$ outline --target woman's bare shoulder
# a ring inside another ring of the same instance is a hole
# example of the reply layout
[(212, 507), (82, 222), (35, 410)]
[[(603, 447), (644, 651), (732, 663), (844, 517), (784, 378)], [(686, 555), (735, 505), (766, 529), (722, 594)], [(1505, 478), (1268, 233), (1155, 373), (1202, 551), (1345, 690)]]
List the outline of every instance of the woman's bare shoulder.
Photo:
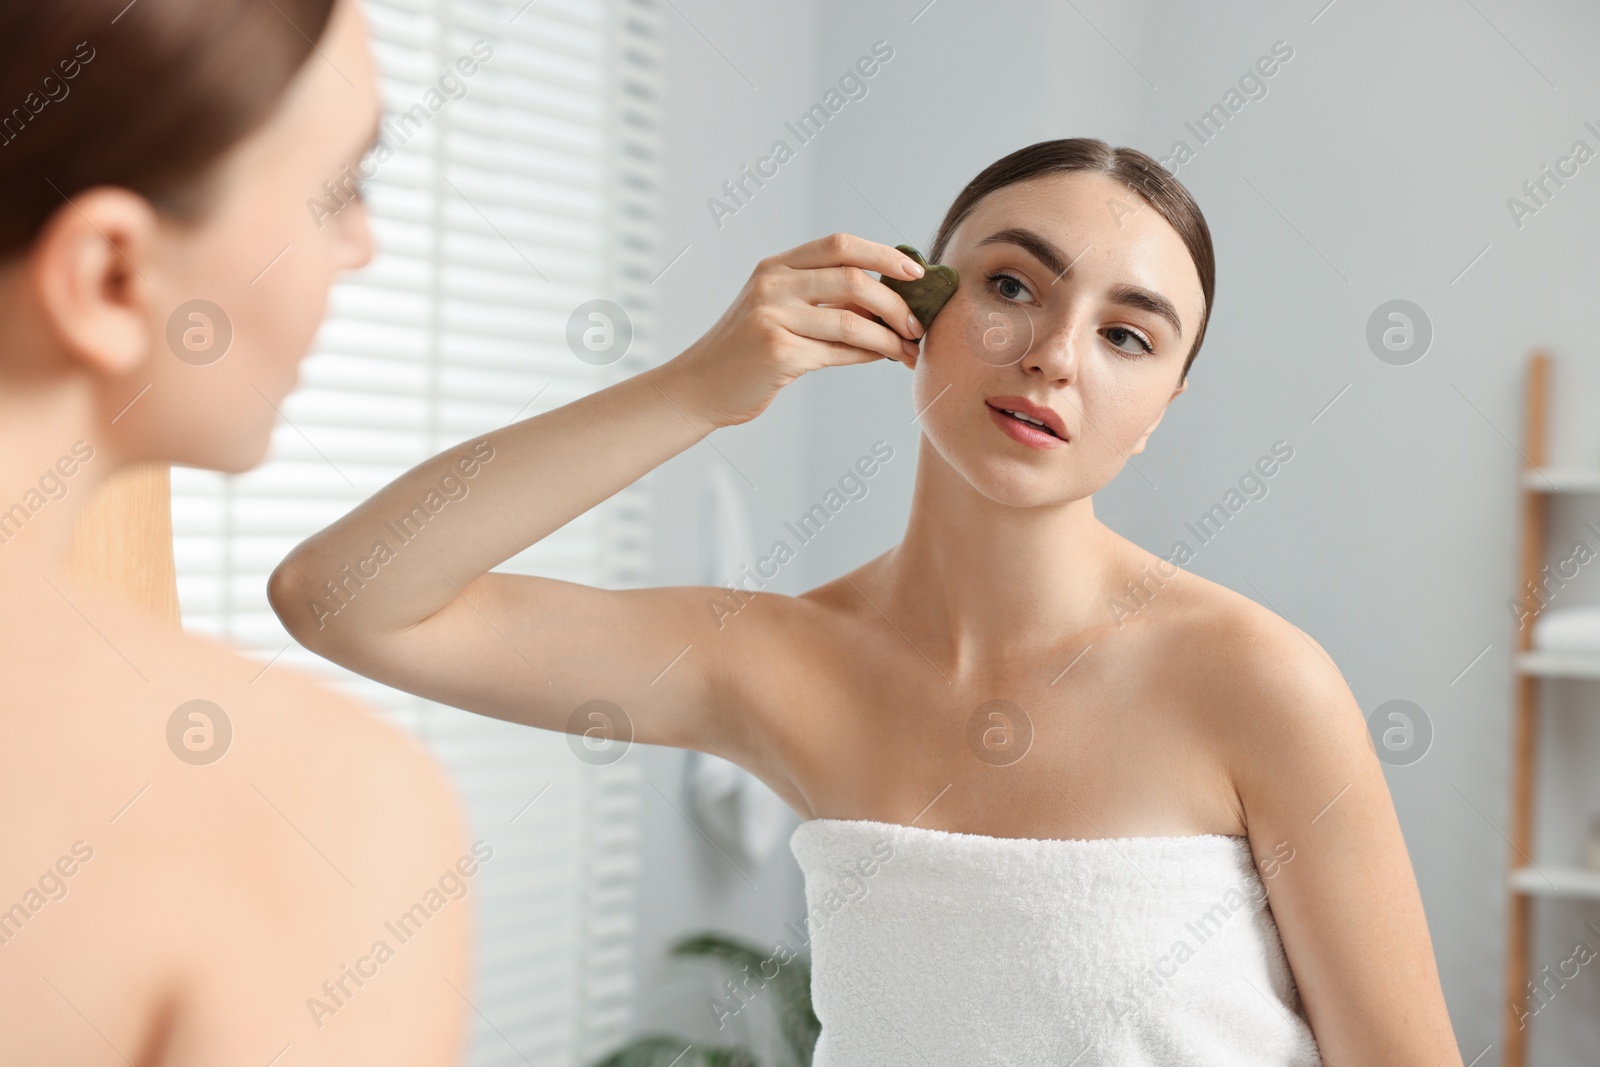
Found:
[[(241, 653), (211, 637), (185, 633), (130, 606), (75, 589), (23, 581), (9, 585), (0, 617), (0, 674), (8, 679), (8, 699), (0, 710), (0, 822), (14, 829), (0, 858), (0, 882), (25, 895), (0, 900), (11, 919), (0, 931), (13, 961), (49, 961), (49, 970), (91, 1001), (103, 993), (126, 1009), (99, 1022), (115, 1047), (143, 1047), (166, 1007), (208, 1034), (253, 1034), (274, 1013), (314, 992), (335, 953), (347, 953), (379, 916), (404, 914), (468, 849), (455, 797), (435, 763), (401, 729), (302, 672)], [(430, 945), (411, 954), (456, 975), (465, 949), (465, 912), (459, 908), (430, 920)], [(21, 1015), (60, 1008), (21, 963), (0, 973), (0, 992)], [(140, 990), (138, 1003), (118, 991)]]
[(330, 745), (377, 743), (403, 737), (360, 702), (342, 694), (308, 672), (283, 664), (280, 653), (255, 657), (210, 634), (184, 629), (145, 613), (133, 605), (76, 587), (58, 578), (35, 575), (11, 586), (0, 609), (0, 658), (23, 706), (13, 710), (19, 718), (43, 724), (51, 719), (45, 708), (72, 715), (104, 714), (103, 728), (145, 735), (148, 717), (172, 710), (189, 699), (206, 700), (249, 719), (249, 736), (267, 746), (302, 741), (301, 730), (317, 725)]
[(0, 664), (11, 691), (2, 715), (9, 742), (0, 758), (0, 804), (16, 809), (47, 790), (54, 803), (30, 824), (41, 849), (71, 825), (99, 825), (106, 840), (125, 839), (177, 863), (190, 851), (223, 878), (258, 879), (276, 860), (311, 841), (354, 866), (382, 864), (380, 840), (405, 852), (408, 832), (436, 844), (459, 836), (454, 797), (436, 763), (411, 736), (361, 703), (274, 659), (251, 657), (210, 636), (184, 632), (119, 602), (62, 585), (47, 597), (14, 589), (5, 616)]
[(1329, 653), (1309, 634), (1280, 615), (1277, 611), (1225, 586), (1193, 575), (1187, 575), (1191, 595), (1190, 608), (1183, 618), (1186, 640), (1194, 655), (1212, 664), (1220, 689), (1218, 697), (1237, 700), (1290, 691), (1327, 698), (1347, 689), (1342, 675)]
[[(1387, 804), (1363, 712), (1333, 659), (1315, 639), (1271, 609), (1227, 587), (1184, 571), (1172, 580), (1156, 632), (1163, 684), (1169, 686), (1174, 704), (1183, 706), (1216, 765), (1238, 820), (1260, 851), (1278, 846), (1290, 824), (1305, 830), (1330, 804), (1343, 803), (1355, 812), (1358, 803)], [(1364, 785), (1361, 798), (1341, 792), (1355, 781)]]
[(1225, 760), (1240, 796), (1259, 791), (1263, 782), (1289, 765), (1284, 753), (1293, 750), (1310, 753), (1322, 748), (1331, 760), (1362, 759), (1371, 752), (1362, 711), (1337, 664), (1319, 642), (1271, 608), (1218, 583), (1184, 572), (1168, 616), (1166, 648), (1171, 652), (1169, 677), (1181, 684)]
[(752, 650), (758, 645), (776, 660), (782, 660), (792, 651), (805, 659), (810, 641), (827, 643), (849, 639), (841, 627), (866, 607), (860, 584), (871, 568), (868, 564), (797, 594), (787, 594), (774, 591), (719, 590), (729, 610), (719, 626), (721, 630)]
[(1327, 682), (1339, 674), (1329, 654), (1309, 635), (1272, 609), (1229, 587), (1186, 570), (1140, 549), (1126, 566), (1139, 574), (1122, 588), (1119, 609), (1130, 621), (1147, 616), (1175, 659), (1187, 670), (1200, 669), (1208, 680), (1223, 682), (1229, 677), (1257, 678), (1260, 672), (1309, 669)]

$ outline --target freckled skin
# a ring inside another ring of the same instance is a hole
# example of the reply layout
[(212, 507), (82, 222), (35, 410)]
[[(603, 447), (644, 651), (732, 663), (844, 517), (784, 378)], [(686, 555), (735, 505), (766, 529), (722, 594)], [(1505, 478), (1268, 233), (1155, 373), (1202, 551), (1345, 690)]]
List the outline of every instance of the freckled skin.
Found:
[[(920, 422), (944, 461), (981, 493), (1016, 507), (1077, 501), (1111, 481), (1131, 454), (1137, 454), (1182, 385), (1178, 378), (1204, 304), (1199, 280), (1178, 234), (1148, 204), (1126, 216), (1107, 207), (1134, 199), (1124, 186), (1100, 174), (1072, 174), (1036, 179), (1000, 190), (981, 203), (955, 231), (946, 258), (964, 281), (925, 339), (912, 393), (915, 410), (928, 409)], [(955, 398), (1047, 390), (1076, 433), (1072, 449), (1038, 453), (983, 446), (992, 430), (977, 404), (932, 404), (946, 387)], [(1028, 356), (1011, 367), (994, 367), (972, 355), (968, 326), (975, 316), (1009, 308), (984, 276), (999, 269), (1014, 274), (1031, 293), (1020, 303), (1034, 334)], [(1118, 280), (1161, 291), (1180, 307), (1180, 320), (1190, 325), (1182, 342), (1153, 315), (1107, 308), (1101, 293)], [(1010, 244), (973, 247), (983, 236), (1021, 221), (1047, 237), (1069, 257), (1070, 271), (1059, 280), (1038, 261)], [(1158, 341), (1156, 355), (1129, 359), (1140, 347), (1129, 339), (1113, 345), (1099, 333), (1115, 322), (1139, 324)]]

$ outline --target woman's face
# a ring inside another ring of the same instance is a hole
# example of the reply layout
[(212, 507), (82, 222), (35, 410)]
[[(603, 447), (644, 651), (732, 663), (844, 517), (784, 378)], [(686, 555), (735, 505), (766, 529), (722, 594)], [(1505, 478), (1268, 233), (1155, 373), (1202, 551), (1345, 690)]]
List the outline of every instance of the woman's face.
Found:
[[(149, 286), (147, 358), (110, 384), (102, 403), (111, 412), (126, 410), (107, 430), (125, 455), (233, 472), (248, 470), (265, 456), (282, 401), (296, 384), (299, 364), (309, 350), (325, 312), (329, 288), (339, 273), (368, 262), (372, 251), (364, 207), (345, 193), (346, 207), (329, 198), (324, 182), (347, 183), (342, 165), (354, 167), (372, 143), (379, 111), (376, 80), (358, 5), (351, 0), (337, 0), (326, 31), (265, 124), (233, 148), (221, 164), (213, 207), (194, 225), (162, 219), (145, 273)], [(312, 202), (339, 207), (338, 211), (312, 210)]]
[[(1197, 271), (1180, 236), (1155, 209), (1119, 182), (1099, 173), (1071, 172), (1030, 179), (988, 195), (956, 229), (941, 259), (959, 272), (960, 286), (932, 324), (916, 363), (913, 394), (925, 436), (945, 462), (988, 498), (1017, 507), (1059, 503), (1087, 496), (1111, 481), (1131, 454), (1139, 453), (1180, 387), (1179, 376), (1202, 317), (1203, 295)], [(1059, 424), (1063, 438), (1041, 434), (995, 409), (1019, 407), (1018, 399), (1036, 405), (1045, 421)]]

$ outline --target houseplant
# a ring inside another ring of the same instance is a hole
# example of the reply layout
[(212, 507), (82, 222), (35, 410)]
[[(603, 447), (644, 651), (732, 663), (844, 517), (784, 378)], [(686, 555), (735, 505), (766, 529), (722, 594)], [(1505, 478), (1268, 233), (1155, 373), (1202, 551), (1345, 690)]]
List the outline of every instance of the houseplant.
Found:
[[(730, 1000), (721, 1003), (722, 1012), (741, 1017), (743, 1008), (757, 1003), (776, 1031), (778, 1056), (772, 1067), (809, 1067), (821, 1024), (813, 1010), (810, 995), (810, 964), (796, 955), (779, 965), (769, 978), (775, 957), (752, 943), (716, 932), (707, 931), (680, 938), (668, 951), (674, 958), (706, 960), (718, 964), (726, 974)], [(644, 1034), (594, 1063), (589, 1067), (762, 1067), (762, 1061), (746, 1042), (708, 1047), (669, 1033)], [(732, 995), (735, 989), (746, 991), (747, 1002)]]

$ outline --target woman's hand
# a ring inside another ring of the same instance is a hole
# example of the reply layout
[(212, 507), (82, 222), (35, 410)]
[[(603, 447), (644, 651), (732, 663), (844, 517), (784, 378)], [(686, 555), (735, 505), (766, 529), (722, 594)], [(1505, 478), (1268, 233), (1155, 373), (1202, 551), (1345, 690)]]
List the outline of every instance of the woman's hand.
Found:
[[(695, 384), (697, 405), (720, 426), (749, 422), (766, 409), (781, 388), (813, 369), (889, 358), (913, 367), (919, 348), (912, 342), (925, 332), (904, 300), (866, 271), (910, 280), (922, 276), (922, 268), (894, 247), (839, 232), (760, 261), (733, 304), (709, 331), (672, 361)], [(874, 314), (895, 327), (890, 329), (871, 320)]]

